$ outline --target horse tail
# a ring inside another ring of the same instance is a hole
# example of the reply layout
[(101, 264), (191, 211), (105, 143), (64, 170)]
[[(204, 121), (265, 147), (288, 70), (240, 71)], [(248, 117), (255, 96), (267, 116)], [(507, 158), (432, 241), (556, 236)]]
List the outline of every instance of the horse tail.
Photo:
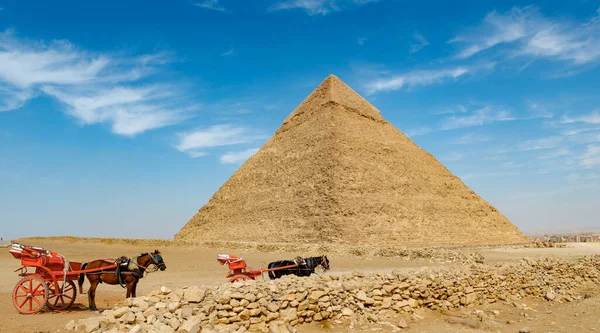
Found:
[[(274, 271), (270, 270), (271, 271), (268, 271), (269, 278), (272, 280), (277, 278), (276, 277)], [(273, 262), (268, 265), (268, 269), (276, 268), (275, 267), (275, 263)]]
[[(85, 274), (81, 273), (83, 274), (79, 274), (78, 284), (79, 288), (79, 293), (82, 294), (83, 294), (83, 289), (82, 289), (85, 278)], [(83, 263), (81, 269), (81, 270), (85, 270), (88, 264), (89, 263)]]

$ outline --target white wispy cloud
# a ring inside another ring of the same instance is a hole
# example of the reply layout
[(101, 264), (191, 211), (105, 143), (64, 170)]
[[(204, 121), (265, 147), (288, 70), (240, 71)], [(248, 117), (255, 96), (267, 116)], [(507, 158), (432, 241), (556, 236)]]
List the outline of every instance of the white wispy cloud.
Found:
[(545, 191), (523, 192), (519, 192), (514, 194), (510, 196), (510, 198), (515, 199), (535, 199), (549, 197), (555, 196), (560, 194), (561, 192), (557, 190), (558, 191)]
[(571, 153), (568, 149), (564, 148), (558, 148), (546, 152), (537, 156), (537, 159), (544, 160), (554, 159), (557, 158), (571, 155)]
[(408, 137), (412, 137), (417, 136), (426, 135), (432, 132), (433, 130), (432, 128), (428, 127), (419, 127), (421, 128), (416, 128), (407, 130), (405, 133)]
[(233, 54), (234, 54), (235, 51), (233, 47), (231, 48), (227, 51), (222, 53), (221, 55), (224, 56), (229, 56)]
[(363, 37), (361, 39), (360, 37), (357, 41), (358, 44), (362, 46), (363, 46), (368, 39), (369, 38)]
[(179, 143), (175, 146), (179, 151), (188, 153), (192, 156), (204, 153), (203, 149), (214, 147), (218, 147), (250, 143), (255, 141), (264, 139), (266, 137), (247, 127), (240, 126), (236, 126), (229, 124), (222, 125), (214, 125), (206, 129), (199, 129), (195, 131), (178, 134), (179, 139)]
[(53, 41), (48, 43), (36, 41), (29, 41), (17, 38), (12, 30), (0, 34), (0, 110), (10, 110), (19, 108), (30, 99), (41, 94), (52, 96), (67, 106), (65, 112), (74, 117), (83, 124), (109, 123), (114, 133), (122, 135), (132, 136), (145, 131), (174, 124), (186, 118), (186, 113), (196, 109), (196, 104), (186, 101), (180, 88), (172, 84), (166, 85), (155, 83), (151, 85), (144, 83), (144, 79), (157, 72), (160, 66), (169, 63), (169, 57), (164, 54), (154, 54), (138, 56), (127, 56), (115, 54), (98, 54), (79, 49), (67, 41)]
[(511, 111), (503, 108), (498, 108), (490, 106), (486, 106), (474, 111), (471, 114), (463, 116), (452, 116), (443, 120), (440, 129), (443, 130), (448, 130), (471, 127), (480, 126), (497, 122), (515, 120), (516, 118), (512, 115)]
[(600, 146), (599, 144), (595, 144), (593, 145), (588, 145), (585, 152), (584, 153), (581, 157), (580, 161), (580, 165), (584, 168), (590, 168), (598, 166), (600, 166)]
[(525, 151), (545, 149), (549, 149), (558, 147), (563, 140), (563, 137), (557, 136), (551, 136), (553, 137), (539, 138), (541, 139), (528, 140), (518, 145), (520, 151)]
[(410, 53), (415, 53), (419, 51), (426, 46), (430, 44), (429, 43), (421, 34), (415, 32), (413, 35), (414, 42), (411, 42)]
[(565, 136), (576, 136), (582, 133), (584, 133), (596, 131), (600, 131), (600, 127), (574, 127), (576, 128), (571, 128), (561, 131), (561, 134)]
[(600, 173), (573, 173), (575, 174), (570, 174), (567, 176), (567, 180), (571, 182), (576, 182), (582, 180), (586, 181), (593, 180), (600, 180)]
[(519, 175), (519, 173), (515, 172), (488, 172), (490, 173), (485, 173), (467, 174), (461, 177), (460, 178), (464, 180), (470, 179), (489, 178), (506, 177)]
[(28, 100), (32, 98), (34, 93), (32, 91), (18, 88), (6, 84), (0, 83), (0, 112), (5, 111), (9, 111), (17, 109), (23, 106)]
[[(518, 8), (514, 8), (505, 15), (499, 14), (495, 11), (487, 14), (483, 21), (483, 25), (475, 29), (475, 33), (466, 34), (457, 36), (448, 42), (451, 43), (464, 43), (468, 45), (457, 54), (457, 58), (468, 58), (480, 52), (496, 46), (503, 43), (508, 43), (516, 41), (526, 36), (526, 28), (528, 20), (528, 16), (532, 16), (531, 7), (527, 7), (524, 9)], [(537, 13), (537, 9), (533, 12)]]
[(454, 161), (458, 161), (463, 159), (465, 155), (461, 153), (455, 152), (453, 152), (442, 158), (443, 160), (451, 162)]
[(537, 104), (538, 103), (529, 102), (528, 106), (530, 115), (528, 118), (530, 119), (543, 118), (553, 118), (554, 114), (551, 112), (544, 106)]
[(218, 11), (225, 13), (229, 11), (221, 4), (219, 0), (207, 0), (193, 4), (198, 7), (200, 7), (206, 9)]
[(579, 65), (589, 63), (600, 59), (600, 16), (596, 15), (587, 21), (580, 23), (571, 23), (546, 17), (534, 5), (522, 8), (516, 7), (505, 13), (492, 12), (486, 15), (482, 25), (470, 32), (457, 36), (448, 42), (453, 43), (461, 43), (465, 45), (455, 57), (464, 59), (504, 44), (511, 49), (505, 52), (510, 57), (523, 56), (544, 58), (567, 61)]
[(433, 112), (433, 114), (439, 115), (450, 114), (463, 113), (468, 112), (468, 109), (462, 105), (458, 104), (460, 105), (445, 107), (439, 111)]
[(561, 118), (561, 123), (568, 124), (568, 123), (572, 123), (581, 122), (589, 124), (600, 124), (600, 113), (599, 111), (595, 111), (591, 113), (586, 115), (582, 115), (577, 117), (563, 116), (562, 120)]
[(21, 44), (6, 35), (10, 33), (5, 33), (0, 39), (0, 77), (4, 83), (20, 88), (28, 88), (37, 84), (80, 84), (89, 82), (97, 79), (112, 80), (114, 74), (105, 72), (111, 60), (104, 56), (92, 56), (84, 54), (74, 49), (70, 43), (62, 41), (34, 49), (25, 44)]
[(571, 136), (568, 137), (570, 141), (576, 144), (580, 144), (591, 143), (600, 142), (600, 130), (596, 130), (596, 131), (585, 132), (583, 133)]
[(220, 157), (220, 162), (223, 164), (237, 164), (245, 161), (256, 153), (259, 149), (260, 148), (250, 148), (243, 151), (233, 152), (228, 152)]
[(300, 9), (305, 11), (309, 15), (327, 15), (331, 13), (359, 7), (369, 3), (376, 2), (380, 0), (287, 0), (276, 3), (269, 8), (269, 11), (273, 12), (283, 10)]
[(372, 94), (384, 91), (390, 91), (419, 86), (427, 86), (449, 80), (455, 80), (462, 76), (469, 74), (472, 71), (467, 67), (460, 66), (448, 69), (414, 71), (389, 77), (372, 80), (364, 84), (367, 94)]
[(202, 157), (207, 155), (207, 153), (203, 151), (195, 151), (191, 150), (193, 151), (187, 151), (187, 153), (191, 158), (195, 158)]
[(66, 113), (76, 118), (83, 124), (110, 123), (114, 133), (127, 136), (132, 136), (150, 130), (176, 124), (189, 117), (190, 113), (196, 109), (196, 105), (192, 104), (181, 106), (175, 93), (176, 89), (168, 86), (153, 85), (144, 87), (115, 87), (103, 89), (93, 88), (58, 88), (50, 86), (42, 86), (42, 91), (68, 105)]
[(456, 144), (470, 144), (481, 143), (491, 141), (490, 137), (484, 134), (476, 132), (469, 132), (471, 133), (466, 133), (451, 141), (451, 143)]

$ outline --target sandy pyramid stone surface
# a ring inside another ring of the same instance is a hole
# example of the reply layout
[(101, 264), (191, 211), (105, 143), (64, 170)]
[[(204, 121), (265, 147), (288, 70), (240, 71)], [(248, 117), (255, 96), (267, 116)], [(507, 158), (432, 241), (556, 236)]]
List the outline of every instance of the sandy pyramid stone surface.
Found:
[(175, 239), (194, 241), (226, 241), (280, 243), (321, 243), (370, 244), (384, 246), (432, 246), (506, 244), (528, 242), (527, 238), (504, 216), (469, 188), (430, 154), (420, 148), (406, 136), (383, 118), (378, 110), (338, 78), (331, 75), (320, 84), (287, 118), (278, 130), (255, 155), (248, 159), (181, 230)]

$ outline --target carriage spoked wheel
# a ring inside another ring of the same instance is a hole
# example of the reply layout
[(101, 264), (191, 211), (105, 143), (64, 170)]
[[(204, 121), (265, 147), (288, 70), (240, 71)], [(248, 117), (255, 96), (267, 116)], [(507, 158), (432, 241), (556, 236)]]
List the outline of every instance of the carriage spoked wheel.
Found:
[(48, 299), (48, 289), (45, 281), (41, 277), (35, 276), (25, 276), (18, 282), (13, 291), (13, 304), (20, 313), (25, 314), (34, 314), (40, 312), (46, 304)]
[(48, 283), (48, 297), (47, 304), (50, 309), (55, 310), (65, 310), (71, 307), (75, 301), (76, 297), (76, 290), (75, 283), (70, 280), (66, 281), (59, 281), (57, 282), (59, 290), (55, 290), (55, 286), (53, 282)]
[(233, 283), (234, 282), (239, 282), (243, 281), (252, 280), (254, 279), (246, 275), (242, 274), (237, 274), (239, 275), (234, 275), (234, 276), (230, 278), (229, 282)]

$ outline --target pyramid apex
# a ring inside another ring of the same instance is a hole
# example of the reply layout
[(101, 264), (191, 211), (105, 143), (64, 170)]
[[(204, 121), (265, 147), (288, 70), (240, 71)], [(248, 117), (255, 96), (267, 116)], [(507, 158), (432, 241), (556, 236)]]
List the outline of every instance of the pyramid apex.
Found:
[(331, 74), (327, 76), (317, 88), (317, 90), (322, 89), (320, 90), (324, 90), (327, 92), (326, 97), (327, 99), (332, 100), (334, 99), (334, 90), (341, 88), (339, 87), (347, 86), (344, 82), (335, 75)]
[(335, 104), (345, 108), (351, 112), (356, 113), (371, 119), (382, 122), (387, 122), (381, 116), (379, 111), (359, 94), (351, 88), (334, 74), (329, 74), (306, 99), (284, 120), (284, 124), (288, 124), (293, 120), (301, 122), (308, 116), (316, 114), (317, 111), (320, 110), (322, 105), (333, 102)]

